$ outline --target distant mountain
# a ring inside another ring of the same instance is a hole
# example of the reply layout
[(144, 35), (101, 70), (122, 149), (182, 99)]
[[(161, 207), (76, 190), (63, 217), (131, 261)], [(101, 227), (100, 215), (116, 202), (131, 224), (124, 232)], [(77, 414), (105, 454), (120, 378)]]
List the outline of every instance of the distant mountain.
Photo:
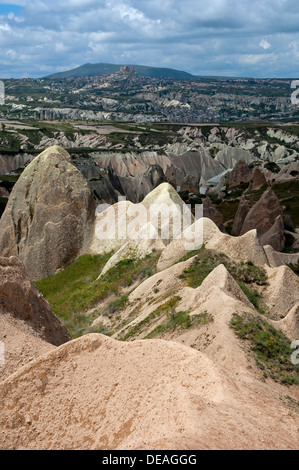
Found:
[(135, 71), (137, 75), (147, 76), (157, 78), (165, 78), (188, 79), (196, 79), (197, 77), (186, 72), (174, 69), (168, 68), (161, 68), (138, 65), (128, 65), (101, 63), (96, 64), (86, 64), (78, 67), (71, 70), (52, 74), (42, 78), (53, 78), (53, 79), (89, 76), (94, 76), (104, 74), (110, 74), (115, 73), (119, 71), (121, 67), (125, 67), (127, 66), (132, 69), (134, 67)]

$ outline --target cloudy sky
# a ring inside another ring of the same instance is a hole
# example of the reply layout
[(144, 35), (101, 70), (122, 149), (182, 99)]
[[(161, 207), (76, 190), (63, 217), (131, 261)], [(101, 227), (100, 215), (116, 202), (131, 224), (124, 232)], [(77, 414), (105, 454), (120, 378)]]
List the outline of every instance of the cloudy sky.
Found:
[(106, 0), (18, 0), (13, 4), (8, 4), (0, 0), (0, 77), (39, 77), (58, 71), (67, 70), (86, 63), (106, 62), (120, 64), (135, 64), (175, 68), (199, 75), (211, 75), (299, 78), (299, 0)]

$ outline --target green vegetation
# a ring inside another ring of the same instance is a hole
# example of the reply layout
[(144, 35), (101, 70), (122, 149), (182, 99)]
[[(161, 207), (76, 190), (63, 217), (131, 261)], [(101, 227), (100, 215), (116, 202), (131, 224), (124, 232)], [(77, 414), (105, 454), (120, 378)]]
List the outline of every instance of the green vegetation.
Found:
[(277, 330), (264, 319), (248, 313), (241, 315), (235, 313), (229, 325), (235, 332), (238, 337), (243, 340), (248, 341), (250, 348), (254, 355), (257, 366), (263, 371), (264, 378), (270, 377), (277, 382), (287, 385), (299, 385), (299, 366), (293, 365), (291, 361), (291, 356), (293, 352), (290, 346), (292, 341), (284, 335), (281, 331)]
[(176, 308), (182, 298), (178, 296), (172, 297), (161, 305), (145, 318), (130, 328), (121, 338), (121, 339), (125, 341), (134, 337), (135, 336), (140, 334), (144, 329), (149, 327), (154, 321), (164, 318), (164, 321), (152, 330), (145, 338), (150, 339), (156, 337), (165, 333), (174, 331), (177, 329), (187, 329), (213, 321), (213, 317), (206, 311), (200, 314), (190, 315), (189, 311), (182, 311), (176, 312)]
[(161, 324), (154, 329), (151, 333), (146, 336), (146, 339), (150, 339), (170, 331), (173, 331), (179, 328), (182, 329), (188, 329), (194, 326), (203, 325), (213, 321), (213, 317), (206, 312), (201, 313), (190, 316), (189, 311), (179, 311), (181, 312), (171, 314), (167, 321)]
[(262, 286), (267, 284), (267, 276), (265, 271), (263, 268), (256, 266), (251, 262), (236, 262), (232, 260), (224, 254), (203, 248), (198, 251), (195, 259), (189, 267), (185, 269), (179, 277), (186, 280), (187, 285), (191, 287), (196, 288), (200, 286), (204, 280), (219, 264), (223, 264), (233, 277), (250, 301), (259, 312), (265, 314), (265, 309), (261, 296), (256, 289), (255, 286)]
[(181, 298), (178, 296), (173, 297), (153, 311), (152, 313), (135, 325), (129, 329), (125, 335), (121, 339), (125, 341), (140, 332), (143, 328), (145, 326), (149, 325), (154, 319), (158, 318), (163, 314), (175, 314), (175, 309)]
[[(136, 259), (132, 258), (123, 260), (107, 272), (99, 279), (97, 279), (104, 266), (111, 256), (111, 253), (103, 255), (86, 255), (82, 256), (70, 266), (63, 271), (46, 279), (36, 282), (37, 287), (44, 296), (49, 302), (54, 312), (64, 323), (73, 337), (77, 337), (85, 333), (87, 329), (95, 318), (93, 314), (88, 314), (88, 310), (94, 308), (97, 304), (106, 299), (111, 295), (118, 296), (120, 291), (134, 282), (145, 278), (156, 269), (156, 265), (159, 254), (149, 255), (142, 259)], [(120, 297), (110, 303), (108, 309), (111, 314), (125, 307), (127, 300), (127, 296), (119, 296)]]
[(273, 185), (272, 188), (275, 193), (277, 197), (282, 203), (285, 207), (284, 214), (290, 215), (295, 226), (295, 227), (299, 227), (299, 181), (291, 181), (287, 182)]

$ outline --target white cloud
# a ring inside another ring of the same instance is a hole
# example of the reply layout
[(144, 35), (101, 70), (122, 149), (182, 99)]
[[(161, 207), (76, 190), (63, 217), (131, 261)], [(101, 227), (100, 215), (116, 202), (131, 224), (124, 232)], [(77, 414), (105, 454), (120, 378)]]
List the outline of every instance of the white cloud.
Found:
[(266, 50), (270, 48), (271, 48), (271, 43), (266, 40), (267, 39), (262, 39), (259, 44), (260, 46), (261, 47)]
[[(299, 43), (299, 15), (298, 0), (208, 0), (185, 0), (181, 2), (174, 0), (57, 0), (18, 0), (18, 5), (23, 7), (20, 13), (0, 14), (0, 37), (2, 54), (0, 58), (0, 76), (8, 73), (14, 76), (20, 76), (26, 73), (32, 76), (40, 76), (47, 70), (54, 72), (62, 69), (67, 70), (77, 64), (101, 62), (123, 63), (126, 57), (133, 63), (157, 66), (165, 64), (197, 74), (227, 74), (229, 70), (233, 75), (258, 76), (297, 76), (298, 48), (290, 45)], [(10, 62), (5, 51), (13, 50), (16, 55)]]

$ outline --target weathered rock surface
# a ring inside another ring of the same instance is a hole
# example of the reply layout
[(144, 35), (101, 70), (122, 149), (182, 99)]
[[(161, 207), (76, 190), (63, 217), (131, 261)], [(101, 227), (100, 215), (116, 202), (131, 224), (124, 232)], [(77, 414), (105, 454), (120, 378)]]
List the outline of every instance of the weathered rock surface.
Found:
[(234, 218), (234, 220), (232, 228), (232, 235), (239, 236), (241, 232), (244, 221), (250, 209), (250, 202), (244, 197), (246, 196), (242, 196), (238, 205), (238, 208)]
[(255, 167), (252, 173), (251, 181), (250, 190), (257, 190), (261, 188), (262, 186), (266, 184), (266, 179), (264, 175), (259, 168)]
[(299, 161), (292, 163), (283, 167), (280, 171), (275, 177), (275, 182), (277, 183), (281, 183), (294, 180), (298, 180), (299, 178)]
[(271, 188), (268, 188), (263, 194), (259, 200), (252, 206), (244, 220), (240, 234), (245, 234), (248, 230), (256, 229), (259, 237), (266, 233), (273, 225), (275, 221), (278, 216), (282, 216), (282, 208), (274, 192)]
[(241, 160), (248, 164), (255, 161), (256, 157), (250, 152), (241, 148), (234, 147), (230, 146), (224, 146), (226, 147), (216, 155), (215, 160), (222, 164), (226, 168), (233, 168)]
[(100, 276), (104, 275), (107, 271), (113, 267), (120, 261), (127, 258), (142, 258), (150, 254), (154, 251), (160, 252), (165, 248), (165, 244), (159, 236), (158, 231), (155, 226), (149, 222), (143, 225), (136, 235), (136, 238), (130, 239), (115, 253), (111, 256), (109, 260), (104, 267), (100, 275)]
[(2, 449), (155, 449), (280, 449), (293, 449), (297, 448), (296, 431), (297, 421), (289, 416), (285, 407), (265, 385), (255, 389), (233, 378), (213, 360), (203, 353), (174, 342), (160, 340), (121, 342), (95, 333), (70, 342), (45, 355), (23, 368), (0, 385), (1, 413), (1, 427), (0, 444)]
[[(145, 196), (149, 192), (165, 180), (175, 187), (180, 186), (181, 190), (187, 189), (198, 190), (200, 178), (207, 180), (220, 173), (224, 170), (223, 165), (215, 160), (204, 149), (200, 148), (199, 149), (186, 151), (182, 153), (175, 153), (172, 148), (163, 155), (153, 151), (149, 152), (119, 154), (110, 152), (98, 154), (94, 152), (93, 157), (100, 168), (112, 170), (119, 178), (124, 192), (132, 202), (140, 202)], [(145, 186), (143, 189), (141, 185)]]
[(273, 267), (277, 267), (279, 266), (292, 264), (296, 265), (299, 261), (299, 252), (297, 253), (283, 253), (275, 251), (271, 245), (266, 245), (263, 247), (268, 261), (268, 264)]
[(87, 182), (83, 176), (70, 162), (69, 154), (60, 147), (51, 147), (35, 158), (22, 174), (14, 187), (3, 215), (0, 221), (0, 254), (7, 257), (13, 255), (19, 256), (23, 261), (30, 278), (34, 280), (43, 278), (51, 275), (71, 262), (83, 251), (89, 242), (93, 228), (95, 208), (93, 196)]
[(277, 328), (281, 329), (285, 334), (287, 336), (293, 341), (297, 341), (299, 337), (299, 301), (298, 304), (294, 305), (283, 319), (280, 320), (275, 322), (274, 325)]
[(217, 226), (222, 232), (225, 232), (225, 228), (223, 224), (223, 216), (217, 209), (209, 197), (207, 197), (203, 199), (203, 217), (210, 218)]
[(262, 245), (270, 245), (274, 248), (273, 249), (277, 251), (281, 251), (283, 248), (285, 244), (285, 237), (283, 217), (279, 215), (270, 229), (260, 237), (260, 241)]
[(237, 261), (250, 261), (257, 265), (262, 266), (267, 262), (266, 256), (257, 236), (256, 230), (252, 230), (239, 237), (234, 237), (221, 232), (211, 219), (203, 217), (197, 220), (189, 227), (181, 233), (181, 236), (171, 242), (162, 252), (158, 262), (158, 270), (162, 271), (178, 261), (190, 251), (197, 250), (204, 244), (206, 249), (211, 249), (224, 254)]
[(0, 380), (2, 380), (20, 367), (41, 354), (72, 339), (66, 328), (51, 310), (50, 306), (27, 276), (24, 266), (20, 259), (16, 257), (4, 258), (0, 257), (0, 340), (5, 344), (5, 363), (0, 366)]
[(229, 187), (239, 186), (240, 184), (245, 183), (249, 183), (251, 180), (252, 176), (252, 172), (245, 161), (243, 160), (239, 160), (233, 169), (229, 174), (228, 181)]
[(287, 266), (271, 267), (265, 266), (268, 277), (268, 285), (264, 291), (264, 295), (269, 311), (270, 318), (277, 320), (284, 318), (293, 307), (299, 303), (299, 280), (295, 273)]

